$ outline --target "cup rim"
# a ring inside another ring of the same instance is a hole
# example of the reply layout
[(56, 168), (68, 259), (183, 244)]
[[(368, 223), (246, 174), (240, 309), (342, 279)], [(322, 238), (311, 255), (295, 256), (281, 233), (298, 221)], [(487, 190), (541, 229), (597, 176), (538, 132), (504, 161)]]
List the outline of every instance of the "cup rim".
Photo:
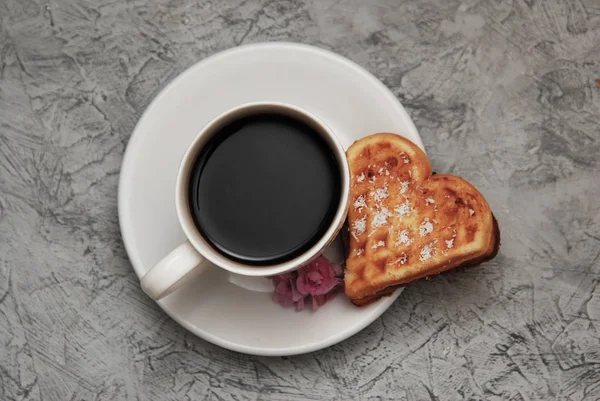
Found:
[[(315, 115), (299, 107), (287, 103), (271, 101), (259, 101), (241, 104), (220, 114), (207, 123), (199, 132), (189, 145), (181, 160), (177, 175), (176, 186), (176, 211), (181, 226), (187, 238), (195, 249), (207, 260), (219, 267), (234, 273), (246, 276), (263, 277), (272, 276), (294, 270), (319, 256), (326, 247), (334, 240), (344, 224), (348, 211), (350, 191), (350, 172), (344, 149), (335, 134), (330, 127)], [(189, 209), (188, 190), (188, 179), (197, 154), (205, 143), (210, 140), (212, 134), (227, 123), (250, 114), (265, 111), (274, 111), (293, 117), (299, 117), (321, 133), (333, 152), (340, 171), (341, 181), (341, 190), (339, 202), (335, 215), (328, 228), (321, 238), (302, 254), (292, 259), (270, 265), (251, 265), (230, 259), (216, 250), (201, 234), (194, 223)]]

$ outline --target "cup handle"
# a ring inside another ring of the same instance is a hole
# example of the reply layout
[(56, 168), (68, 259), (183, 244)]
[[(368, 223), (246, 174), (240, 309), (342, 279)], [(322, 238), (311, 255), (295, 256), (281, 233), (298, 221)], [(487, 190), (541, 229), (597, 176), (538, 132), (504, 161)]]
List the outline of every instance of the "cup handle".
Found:
[(203, 273), (209, 264), (196, 250), (188, 240), (172, 251), (145, 274), (141, 280), (141, 286), (144, 292), (152, 298), (157, 301), (165, 297), (193, 278)]

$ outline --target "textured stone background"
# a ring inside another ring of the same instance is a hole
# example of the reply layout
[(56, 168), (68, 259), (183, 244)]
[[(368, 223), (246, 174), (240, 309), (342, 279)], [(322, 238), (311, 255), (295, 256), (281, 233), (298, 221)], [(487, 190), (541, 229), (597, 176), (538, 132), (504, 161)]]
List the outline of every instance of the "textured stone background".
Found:
[[(600, 77), (600, 2), (596, 0), (311, 0), (270, 1), (208, 0), (0, 0), (0, 400), (9, 400), (479, 400), (600, 400), (600, 92), (594, 80)], [(486, 194), (503, 229), (503, 252), (487, 266), (413, 285), (405, 290), (393, 307), (363, 333), (327, 350), (292, 358), (257, 358), (222, 350), (184, 331), (142, 293), (121, 242), (117, 219), (117, 183), (122, 155), (135, 123), (156, 92), (183, 69), (209, 55), (238, 44), (285, 39), (317, 45), (340, 53), (366, 67), (391, 88), (411, 114), (422, 135), (435, 170), (465, 176)]]

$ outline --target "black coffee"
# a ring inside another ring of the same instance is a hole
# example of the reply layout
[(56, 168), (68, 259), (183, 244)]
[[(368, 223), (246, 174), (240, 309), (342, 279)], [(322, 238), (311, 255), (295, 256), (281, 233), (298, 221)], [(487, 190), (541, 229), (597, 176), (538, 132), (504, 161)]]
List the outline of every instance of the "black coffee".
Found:
[(295, 119), (274, 114), (262, 114), (246, 117), (229, 124), (216, 133), (198, 156), (191, 173), (189, 196), (192, 215), (197, 228), (215, 249), (229, 258), (251, 265), (264, 265), (277, 263), (294, 258), (307, 250), (322, 237), (334, 218), (340, 200), (341, 186), (340, 171), (329, 146), (313, 128)]

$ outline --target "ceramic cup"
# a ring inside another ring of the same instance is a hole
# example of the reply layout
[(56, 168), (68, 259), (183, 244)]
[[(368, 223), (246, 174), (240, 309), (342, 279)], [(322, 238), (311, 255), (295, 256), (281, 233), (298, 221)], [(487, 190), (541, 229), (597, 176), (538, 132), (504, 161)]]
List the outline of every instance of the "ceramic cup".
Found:
[[(192, 142), (183, 157), (177, 174), (175, 199), (178, 218), (187, 240), (172, 251), (142, 277), (141, 282), (142, 289), (153, 299), (158, 300), (168, 295), (206, 270), (215, 266), (226, 270), (230, 273), (232, 282), (243, 282), (244, 277), (267, 277), (295, 270), (318, 257), (335, 238), (341, 229), (346, 218), (349, 201), (350, 173), (344, 150), (332, 130), (315, 116), (308, 112), (292, 105), (275, 102), (258, 102), (241, 105), (225, 112), (212, 120), (203, 128)], [(280, 263), (262, 266), (248, 265), (228, 258), (213, 248), (197, 229), (192, 218), (188, 200), (189, 180), (191, 171), (197, 156), (215, 133), (228, 123), (246, 116), (264, 113), (274, 113), (294, 118), (307, 124), (320, 134), (330, 148), (339, 168), (341, 187), (339, 202), (334, 218), (323, 236), (306, 251), (298, 256)]]

